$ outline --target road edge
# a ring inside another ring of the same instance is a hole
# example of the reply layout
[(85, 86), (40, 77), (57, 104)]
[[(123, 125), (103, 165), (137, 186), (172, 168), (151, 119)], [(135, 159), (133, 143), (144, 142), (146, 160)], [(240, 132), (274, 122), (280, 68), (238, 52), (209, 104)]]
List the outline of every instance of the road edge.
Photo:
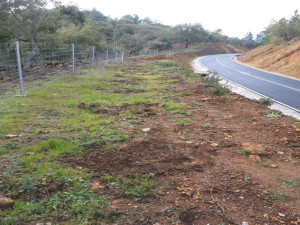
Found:
[[(264, 95), (254, 91), (241, 85), (227, 79), (218, 74), (220, 78), (220, 83), (225, 85), (233, 92), (243, 96), (250, 99), (255, 99), (257, 100), (261, 98), (268, 98), (268, 97)], [(280, 102), (276, 101), (275, 101), (273, 105), (269, 107), (268, 108), (281, 111), (284, 115), (291, 116), (299, 120), (300, 120), (300, 113), (299, 111)], [(202, 56), (202, 57), (198, 57), (194, 59), (193, 58), (192, 65), (195, 72), (202, 72), (204, 71), (209, 72), (210, 76), (212, 74), (210, 69), (203, 65), (201, 61), (202, 58), (206, 57), (207, 56)]]

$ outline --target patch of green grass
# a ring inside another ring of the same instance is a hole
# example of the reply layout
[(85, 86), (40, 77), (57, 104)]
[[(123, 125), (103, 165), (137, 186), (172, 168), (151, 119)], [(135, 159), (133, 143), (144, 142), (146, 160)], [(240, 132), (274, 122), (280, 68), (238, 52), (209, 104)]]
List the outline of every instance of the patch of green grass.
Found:
[(298, 182), (287, 179), (283, 177), (279, 178), (284, 182), (279, 185), (285, 187), (290, 188), (295, 188), (300, 189), (300, 184)]
[(64, 140), (51, 139), (47, 141), (39, 143), (36, 147), (33, 148), (33, 152), (39, 153), (42, 152), (47, 152), (50, 158), (57, 157), (63, 154), (77, 154), (79, 153), (81, 149), (79, 147), (68, 141)]
[(250, 150), (243, 150), (242, 149), (241, 154), (245, 155), (249, 155), (248, 156), (252, 154)]
[(8, 150), (5, 148), (0, 148), (0, 155), (4, 155), (4, 154), (8, 153)]
[(282, 116), (278, 113), (274, 112), (270, 113), (268, 113), (264, 115), (265, 117), (270, 118), (278, 118)]
[(266, 106), (270, 106), (274, 104), (274, 100), (273, 102), (272, 98), (261, 98), (257, 100), (255, 99), (253, 99), (253, 101), (259, 104), (265, 105)]
[[(66, 182), (63, 187), (63, 191), (58, 190), (38, 201), (29, 201), (18, 199), (15, 202), (14, 208), (4, 211), (0, 215), (0, 224), (18, 224), (37, 220), (58, 221), (67, 220), (72, 223), (81, 224), (86, 224), (95, 218), (96, 213), (99, 213), (107, 204), (106, 199), (93, 193), (90, 189), (90, 182), (79, 177), (69, 178), (65, 178)], [(23, 194), (31, 192), (40, 192), (35, 182), (31, 178), (27, 178), (23, 182), (21, 187), (26, 191)]]
[(294, 122), (294, 125), (300, 125), (300, 122)]
[(174, 101), (169, 101), (167, 104), (167, 106), (166, 111), (176, 114), (189, 114), (189, 112), (185, 110), (186, 107), (182, 105), (174, 103)]
[(180, 126), (183, 126), (191, 123), (191, 121), (190, 120), (182, 119), (178, 121), (177, 120), (177, 124)]
[(272, 198), (276, 200), (285, 202), (286, 201), (292, 201), (294, 198), (290, 196), (287, 192), (272, 192), (268, 195)]
[(117, 190), (119, 194), (125, 196), (140, 197), (144, 197), (146, 196), (155, 194), (156, 190), (155, 189), (156, 185), (157, 185), (155, 181), (151, 179), (149, 175), (137, 175), (132, 178), (124, 177), (125, 178), (114, 177), (108, 174), (104, 174), (106, 175), (102, 176), (102, 180), (107, 181), (107, 187), (109, 187), (109, 189), (113, 189)]
[(156, 62), (156, 64), (157, 65), (163, 68), (178, 67), (179, 67), (179, 64), (177, 62), (173, 61), (160, 61)]
[(253, 153), (249, 150), (234, 150), (233, 153), (235, 153), (249, 156), (250, 155)]

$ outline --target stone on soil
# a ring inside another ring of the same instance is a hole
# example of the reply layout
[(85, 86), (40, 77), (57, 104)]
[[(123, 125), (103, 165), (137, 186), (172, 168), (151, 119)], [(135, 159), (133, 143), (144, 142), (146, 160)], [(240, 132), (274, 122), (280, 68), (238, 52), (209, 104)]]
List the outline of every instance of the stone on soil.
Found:
[(7, 208), (13, 205), (14, 203), (15, 202), (11, 199), (6, 197), (1, 197), (0, 195), (0, 209)]

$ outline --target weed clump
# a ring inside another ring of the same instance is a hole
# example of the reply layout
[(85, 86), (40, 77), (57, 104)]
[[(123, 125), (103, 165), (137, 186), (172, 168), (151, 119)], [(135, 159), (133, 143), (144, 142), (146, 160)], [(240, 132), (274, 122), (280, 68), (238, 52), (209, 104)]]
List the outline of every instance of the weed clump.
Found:
[(125, 178), (114, 177), (108, 174), (103, 175), (101, 180), (108, 181), (107, 185), (106, 185), (109, 189), (116, 190), (117, 190), (119, 194), (123, 196), (144, 197), (155, 193), (156, 191), (155, 189), (156, 183), (155, 181), (151, 179), (149, 175), (137, 175), (133, 177), (135, 178), (129, 178), (123, 177)]
[(270, 106), (274, 104), (274, 100), (273, 102), (272, 98), (261, 98), (257, 100), (255, 99), (253, 99), (253, 101), (259, 104), (265, 105), (266, 106)]
[(223, 85), (219, 83), (220, 79), (218, 76), (219, 75), (215, 72), (214, 71), (213, 75), (208, 76), (204, 78), (203, 77), (204, 82), (208, 85), (208, 93), (209, 93), (214, 96), (225, 96), (230, 92), (229, 88), (224, 85)]

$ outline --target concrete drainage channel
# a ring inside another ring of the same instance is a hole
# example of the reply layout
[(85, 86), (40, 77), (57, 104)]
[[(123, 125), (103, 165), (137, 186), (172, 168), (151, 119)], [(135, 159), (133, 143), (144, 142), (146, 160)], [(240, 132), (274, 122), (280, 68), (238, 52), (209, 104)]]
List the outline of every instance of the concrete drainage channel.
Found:
[[(242, 86), (236, 83), (226, 79), (221, 76), (220, 77), (220, 83), (226, 85), (231, 91), (250, 99), (255, 99), (257, 100), (265, 97), (267, 96), (265, 96), (245, 87)], [(284, 115), (291, 116), (300, 120), (300, 113), (297, 111), (281, 103), (279, 103), (275, 101), (273, 105), (269, 107), (270, 109), (277, 110), (281, 111)], [(193, 60), (192, 65), (194, 69), (195, 73), (211, 75), (211, 74), (210, 70), (203, 65), (201, 63), (201, 58), (203, 57), (198, 57)]]

